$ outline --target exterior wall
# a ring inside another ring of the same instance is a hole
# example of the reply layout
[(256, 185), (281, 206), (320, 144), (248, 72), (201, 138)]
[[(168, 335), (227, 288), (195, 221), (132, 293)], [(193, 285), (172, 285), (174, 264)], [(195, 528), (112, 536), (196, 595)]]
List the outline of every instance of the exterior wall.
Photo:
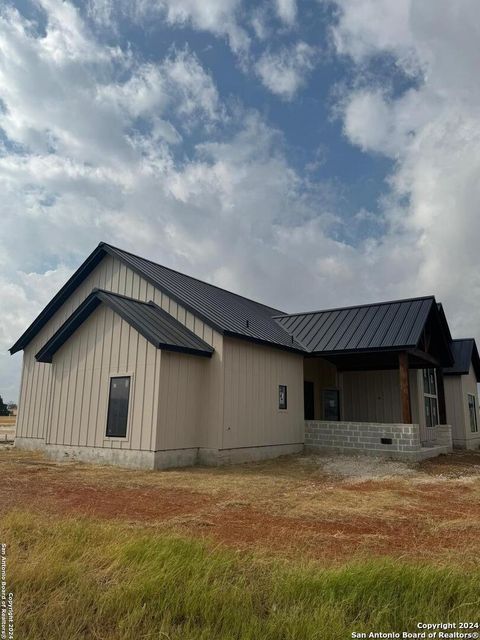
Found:
[[(456, 376), (445, 376), (444, 380), (445, 384), (445, 392), (447, 415), (448, 422), (452, 423), (452, 428), (453, 442), (455, 447), (466, 449), (475, 449), (480, 447), (480, 415), (478, 397), (478, 390), (476, 377), (472, 366), (470, 366), (470, 370), (468, 375)], [(475, 433), (471, 432), (468, 405), (468, 394), (474, 395), (476, 399), (477, 411), (477, 422), (479, 426), (479, 432)]]
[[(339, 377), (341, 409), (341, 419), (347, 421), (352, 421), (386, 423), (402, 423), (399, 375), (398, 370), (382, 370), (374, 371), (342, 372)], [(421, 371), (411, 370), (409, 374), (412, 416), (414, 423), (422, 425), (425, 421), (424, 413), (418, 409), (424, 405), (420, 404), (421, 384)]]
[[(80, 447), (101, 447), (119, 449), (155, 451), (159, 381), (162, 352), (157, 349), (109, 308), (100, 305), (57, 352), (52, 359), (53, 375), (51, 389), (50, 415), (45, 439), (47, 444)], [(110, 375), (131, 375), (131, 380), (127, 434), (125, 438), (109, 438), (105, 436), (107, 417)]]
[[(449, 452), (452, 448), (451, 429), (450, 425), (442, 425), (438, 434), (438, 440), (432, 448), (421, 447), (419, 424), (404, 424), (356, 422), (342, 422), (308, 421), (305, 425), (305, 450), (313, 452), (317, 450), (330, 450), (345, 453), (363, 454), (415, 461)], [(392, 444), (385, 444), (381, 442), (382, 438), (392, 439)]]
[(321, 358), (305, 358), (304, 363), (304, 380), (309, 381), (314, 383), (314, 416), (315, 420), (321, 420), (324, 418), (323, 405), (323, 390), (330, 388), (338, 388), (339, 382), (336, 367), (327, 361)]
[(208, 374), (209, 383), (207, 387), (204, 403), (207, 407), (202, 425), (204, 441), (211, 447), (218, 448), (221, 441), (221, 428), (223, 413), (223, 337), (211, 328), (117, 260), (107, 255), (74, 292), (26, 348), (24, 353), (17, 428), (19, 443), (24, 439), (40, 439), (45, 442), (49, 428), (49, 417), (51, 413), (51, 395), (52, 387), (59, 382), (54, 380), (52, 364), (36, 362), (35, 355), (44, 344), (95, 287), (101, 288), (145, 301), (153, 300), (179, 321), (214, 347), (215, 351), (211, 359)]
[(210, 359), (191, 355), (163, 351), (162, 356), (162, 363), (160, 375), (158, 421), (156, 445), (156, 450), (172, 450), (204, 447), (208, 446), (208, 435), (206, 427), (207, 412), (205, 411), (203, 399), (208, 397)]
[[(304, 436), (303, 399), (303, 356), (285, 351), (240, 340), (224, 338), (224, 387), (225, 401), (223, 427), (223, 436), (221, 449), (229, 449), (303, 443)], [(281, 383), (287, 385), (287, 410), (278, 410), (278, 387)]]

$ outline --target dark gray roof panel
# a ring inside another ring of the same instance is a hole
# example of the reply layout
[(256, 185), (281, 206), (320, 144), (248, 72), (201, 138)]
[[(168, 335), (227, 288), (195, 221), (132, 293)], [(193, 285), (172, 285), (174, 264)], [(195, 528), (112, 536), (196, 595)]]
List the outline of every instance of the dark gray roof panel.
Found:
[(457, 339), (452, 341), (451, 347), (454, 358), (454, 362), (453, 366), (444, 368), (443, 371), (444, 375), (465, 375), (469, 373), (471, 364), (472, 363), (477, 377), (477, 381), (480, 381), (480, 359), (475, 340), (472, 338), (467, 339)]
[(304, 351), (281, 326), (272, 317), (283, 312), (207, 283), (109, 245), (104, 245), (108, 253), (117, 257), (148, 280), (155, 286), (211, 326), (221, 332), (296, 350)]
[(144, 302), (95, 288), (90, 294), (40, 350), (36, 355), (37, 360), (43, 362), (51, 362), (54, 354), (95, 309), (100, 303), (104, 303), (134, 328), (157, 348), (208, 357), (213, 353), (214, 349), (195, 334), (162, 309), (152, 302)]
[(116, 257), (142, 277), (210, 326), (221, 333), (279, 347), (297, 352), (304, 352), (303, 347), (292, 338), (272, 317), (282, 313), (282, 311), (248, 299), (240, 295), (230, 292), (104, 243), (100, 243), (9, 350), (13, 354), (24, 348), (59, 309), (79, 285), (107, 254)]
[(435, 300), (433, 296), (384, 303), (320, 311), (314, 313), (294, 314), (276, 317), (277, 322), (311, 353), (336, 353), (365, 350), (413, 348), (417, 346)]

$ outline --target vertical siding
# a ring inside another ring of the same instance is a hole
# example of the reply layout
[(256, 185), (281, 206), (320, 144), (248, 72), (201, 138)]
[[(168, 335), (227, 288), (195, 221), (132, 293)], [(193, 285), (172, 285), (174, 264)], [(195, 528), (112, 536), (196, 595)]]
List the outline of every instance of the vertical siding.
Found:
[[(45, 343), (89, 294), (93, 288), (98, 287), (145, 301), (153, 300), (216, 349), (207, 376), (210, 380), (209, 389), (204, 400), (208, 408), (202, 425), (204, 446), (217, 447), (221, 433), (220, 428), (223, 411), (222, 336), (199, 320), (116, 259), (106, 255), (26, 348), (24, 352), (17, 430), (18, 437), (47, 438), (51, 442), (56, 441), (55, 433), (59, 430), (59, 437), (65, 438), (65, 430), (60, 420), (67, 420), (72, 427), (78, 424), (80, 431), (66, 438), (82, 445), (93, 442), (102, 447), (101, 432), (92, 435), (97, 421), (101, 420), (106, 410), (105, 399), (106, 369), (124, 366), (128, 352), (129, 363), (138, 356), (144, 365), (143, 370), (139, 360), (139, 377), (147, 382), (145, 389), (145, 400), (151, 399), (152, 385), (158, 382), (146, 377), (146, 370), (151, 366), (152, 354), (123, 321), (118, 324), (109, 316), (99, 320), (77, 346), (78, 352), (70, 353), (73, 363), (79, 363), (78, 372), (73, 373), (76, 378), (76, 384), (69, 380), (70, 368), (66, 358), (56, 365), (36, 362), (34, 356)], [(74, 409), (67, 407), (63, 396), (71, 391), (80, 389), (80, 399), (75, 404), (75, 414), (69, 415)], [(143, 447), (149, 437), (154, 440), (152, 435), (141, 438), (135, 433), (135, 445)], [(157, 419), (156, 412), (151, 407), (146, 410), (146, 421)], [(85, 375), (85, 367), (94, 372), (93, 378)], [(94, 343), (98, 346), (94, 350), (89, 347)]]
[(477, 411), (477, 420), (480, 430), (480, 418), (477, 380), (472, 366), (470, 366), (470, 370), (468, 375), (456, 376), (445, 376), (445, 391), (447, 415), (448, 422), (452, 425), (452, 433), (455, 445), (468, 448), (476, 448), (480, 446), (480, 431), (476, 433), (471, 433), (468, 403), (468, 394), (474, 395), (476, 399)]
[[(111, 310), (101, 304), (53, 357), (53, 409), (50, 421), (50, 432), (46, 442), (63, 445), (109, 447), (151, 450), (157, 423), (158, 389), (156, 382), (159, 376), (161, 357), (161, 352), (148, 342)], [(131, 375), (128, 430), (126, 439), (113, 439), (105, 437), (110, 375)], [(131, 342), (138, 345), (137, 350), (129, 347)], [(99, 332), (103, 335), (103, 339), (98, 339)]]
[[(470, 448), (477, 448), (480, 444), (480, 419), (478, 395), (478, 385), (473, 367), (470, 365), (469, 374), (462, 376), (463, 402), (465, 418), (465, 423), (466, 427), (465, 430), (467, 445)], [(479, 428), (479, 432), (471, 432), (469, 414), (467, 394), (473, 394), (476, 398), (477, 418), (477, 423)]]
[(466, 439), (466, 429), (470, 427), (467, 425), (468, 415), (464, 409), (468, 410), (468, 405), (464, 407), (463, 391), (462, 384), (462, 376), (445, 376), (444, 379), (447, 420), (452, 427), (452, 437), (458, 444), (463, 443)]
[[(402, 421), (400, 396), (399, 375), (397, 370), (344, 372), (341, 375), (341, 390), (343, 414), (342, 420), (353, 421), (397, 423)], [(411, 392), (414, 382), (415, 372), (410, 372), (411, 397), (413, 402), (415, 394)]]
[[(288, 444), (303, 442), (303, 356), (235, 339), (224, 339), (224, 395), (225, 399), (222, 448), (230, 448), (269, 445)], [(278, 387), (281, 383), (287, 385), (288, 408), (285, 412), (278, 409)]]
[(209, 359), (191, 355), (169, 352), (162, 352), (162, 364), (160, 373), (158, 422), (156, 450), (165, 450), (200, 447), (205, 445), (203, 435), (203, 425), (205, 417), (205, 401), (208, 390), (208, 379), (207, 374), (211, 363)]

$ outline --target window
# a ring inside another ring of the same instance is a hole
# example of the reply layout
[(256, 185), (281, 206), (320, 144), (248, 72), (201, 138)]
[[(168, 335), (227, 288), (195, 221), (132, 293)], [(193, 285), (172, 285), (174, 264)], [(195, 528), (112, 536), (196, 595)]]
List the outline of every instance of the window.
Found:
[(339, 393), (339, 389), (323, 389), (323, 410), (324, 420), (329, 421), (340, 421), (340, 412)]
[(112, 377), (110, 380), (110, 387), (106, 434), (107, 437), (126, 437), (129, 401), (130, 381), (130, 377), (124, 376), (122, 377)]
[(425, 407), (426, 427), (436, 427), (439, 423), (438, 404), (437, 393), (436, 374), (435, 369), (424, 369), (423, 372), (424, 398)]
[(430, 395), (437, 396), (436, 383), (436, 377), (434, 369), (423, 369), (424, 393)]
[(287, 386), (285, 385), (279, 385), (279, 409), (282, 410), (286, 410), (287, 408)]
[(470, 426), (471, 432), (475, 433), (478, 432), (477, 413), (475, 396), (472, 394), (468, 394), (468, 405), (470, 422)]

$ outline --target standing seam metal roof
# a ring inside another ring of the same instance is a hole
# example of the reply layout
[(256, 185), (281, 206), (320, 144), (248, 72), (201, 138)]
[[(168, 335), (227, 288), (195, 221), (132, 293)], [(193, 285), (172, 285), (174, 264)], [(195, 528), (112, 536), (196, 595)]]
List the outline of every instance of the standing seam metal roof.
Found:
[(134, 270), (140, 273), (154, 285), (208, 324), (220, 332), (269, 343), (295, 350), (304, 349), (274, 321), (273, 317), (283, 312), (181, 273), (109, 245), (104, 245), (110, 254), (116, 256)]
[(95, 309), (100, 303), (104, 303), (121, 317), (157, 348), (209, 357), (214, 352), (213, 348), (165, 311), (152, 302), (144, 302), (95, 288), (91, 293), (77, 308), (40, 350), (36, 355), (36, 360), (44, 362), (51, 362), (52, 356)]
[(469, 373), (471, 364), (473, 365), (477, 380), (480, 380), (480, 359), (475, 340), (472, 338), (467, 339), (456, 339), (452, 341), (451, 347), (454, 359), (454, 363), (453, 366), (444, 368), (443, 371), (444, 375), (465, 375)]
[(276, 321), (301, 344), (309, 353), (335, 353), (365, 350), (415, 348), (418, 344), (421, 334), (433, 305), (436, 304), (433, 296), (403, 300), (307, 313), (277, 316)]

